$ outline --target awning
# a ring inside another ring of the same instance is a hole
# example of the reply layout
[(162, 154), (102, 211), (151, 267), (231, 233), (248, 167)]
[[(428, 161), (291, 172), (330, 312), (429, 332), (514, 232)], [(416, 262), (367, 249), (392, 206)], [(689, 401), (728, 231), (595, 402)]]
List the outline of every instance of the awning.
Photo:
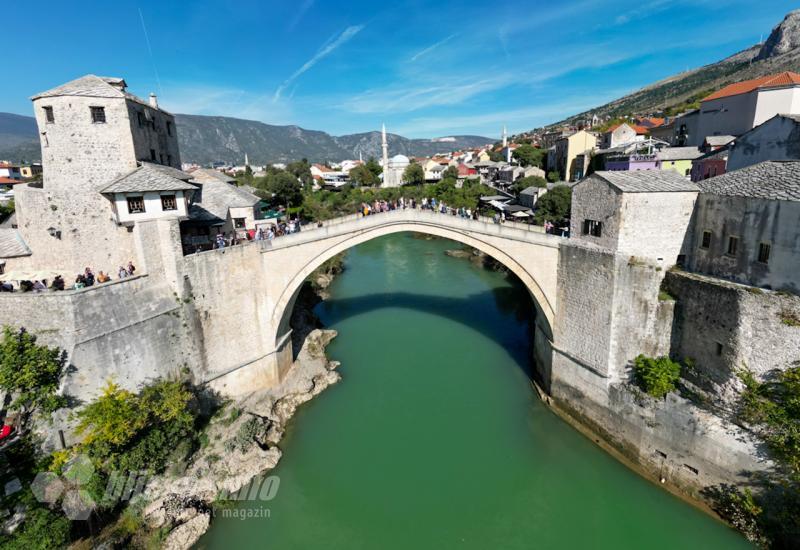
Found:
[(511, 200), (512, 197), (501, 195), (494, 195), (492, 196), (484, 196), (480, 197), (480, 200), (486, 202), (498, 201), (502, 200), (506, 201)]
[(511, 214), (514, 217), (521, 218), (525, 218), (530, 216), (530, 214), (526, 212), (522, 211), (518, 211)]

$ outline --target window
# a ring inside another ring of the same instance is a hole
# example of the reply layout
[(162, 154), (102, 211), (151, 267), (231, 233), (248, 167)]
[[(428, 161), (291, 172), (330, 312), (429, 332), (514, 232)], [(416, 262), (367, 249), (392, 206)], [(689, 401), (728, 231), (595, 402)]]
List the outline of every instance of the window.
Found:
[(602, 222), (597, 221), (593, 220), (585, 219), (583, 225), (582, 234), (597, 237), (601, 237), (602, 233)]
[(94, 107), (90, 107), (91, 117), (93, 123), (106, 123), (106, 117), (104, 107), (92, 106)]
[(159, 155), (160, 161), (160, 162), (163, 166), (164, 162), (164, 157), (163, 153)]
[(727, 255), (734, 256), (737, 254), (739, 238), (734, 236), (728, 236)]
[(171, 155), (167, 155), (167, 165), (172, 166), (173, 162), (172, 161), (172, 157)]
[(130, 214), (145, 213), (145, 206), (143, 196), (131, 196), (127, 198), (128, 211)]
[(172, 136), (172, 122), (170, 121), (166, 121), (166, 126), (167, 134), (170, 136)]
[(177, 204), (175, 195), (162, 195), (161, 197), (162, 211), (172, 211), (177, 210)]
[(717, 342), (716, 345), (716, 354), (717, 356), (721, 356), (723, 352), (723, 346), (722, 344)]
[(54, 116), (53, 107), (51, 106), (45, 106), (43, 108), (45, 115), (46, 123), (54, 123)]
[(712, 231), (703, 231), (701, 245), (699, 246), (703, 249), (709, 249), (711, 244), (712, 235)]
[(759, 263), (768, 264), (771, 250), (771, 244), (763, 242), (759, 244), (758, 261)]
[(143, 112), (139, 111), (138, 113), (137, 111), (137, 120), (139, 128), (143, 128), (146, 123), (145, 117)]
[(151, 159), (152, 162), (156, 162), (157, 158), (155, 149), (150, 149), (150, 153)]
[(246, 219), (244, 218), (234, 218), (233, 220), (235, 229), (245, 229), (246, 225)]

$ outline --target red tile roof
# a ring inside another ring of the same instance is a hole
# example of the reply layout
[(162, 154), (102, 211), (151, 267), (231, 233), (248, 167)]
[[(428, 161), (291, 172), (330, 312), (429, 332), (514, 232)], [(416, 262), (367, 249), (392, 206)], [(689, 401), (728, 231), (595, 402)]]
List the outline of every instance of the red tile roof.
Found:
[(23, 183), (23, 181), (18, 179), (14, 179), (5, 177), (0, 177), (0, 185), (12, 185), (16, 184)]
[(748, 93), (757, 89), (778, 87), (800, 85), (800, 74), (788, 71), (731, 84), (706, 97), (701, 101), (707, 101)]

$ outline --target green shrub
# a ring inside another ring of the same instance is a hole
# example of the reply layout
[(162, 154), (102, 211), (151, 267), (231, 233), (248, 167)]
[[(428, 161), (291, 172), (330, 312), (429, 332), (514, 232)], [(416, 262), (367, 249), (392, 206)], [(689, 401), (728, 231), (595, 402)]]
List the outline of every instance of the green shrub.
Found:
[(634, 359), (634, 374), (636, 383), (646, 392), (653, 397), (660, 398), (675, 390), (677, 381), (680, 377), (681, 365), (666, 356), (655, 358), (647, 357), (641, 354)]
[(27, 509), (24, 521), (20, 527), (11, 535), (0, 538), (0, 549), (5, 550), (44, 550), (65, 548), (70, 543), (71, 522), (63, 514), (52, 511), (45, 507), (38, 504), (34, 504)]

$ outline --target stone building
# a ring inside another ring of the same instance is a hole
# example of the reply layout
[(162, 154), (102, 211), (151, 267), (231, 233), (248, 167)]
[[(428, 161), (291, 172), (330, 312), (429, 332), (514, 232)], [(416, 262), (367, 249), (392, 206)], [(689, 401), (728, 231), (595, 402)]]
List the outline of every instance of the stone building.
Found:
[(731, 171), (753, 165), (766, 160), (800, 160), (800, 115), (779, 114), (740, 136), (730, 145), (730, 149), (727, 170)]
[(649, 170), (636, 172), (614, 171), (604, 171), (596, 172), (574, 186), (572, 191), (571, 236), (632, 257), (651, 258), (666, 268), (679, 263), (688, 250), (687, 242), (695, 201), (699, 190), (698, 186), (673, 171)]
[(584, 130), (581, 130), (569, 136), (558, 140), (555, 145), (554, 161), (555, 163), (555, 170), (559, 172), (561, 179), (565, 181), (576, 181), (582, 178), (586, 172), (588, 165), (589, 152), (596, 148), (597, 142), (597, 136)]
[[(174, 116), (159, 108), (154, 94), (147, 102), (128, 92), (124, 79), (88, 75), (32, 97), (42, 150), (43, 182), (17, 186), (15, 193), (19, 236), (33, 254), (6, 260), (10, 267), (32, 267), (77, 272), (87, 266), (108, 271), (137, 258), (131, 226), (120, 223), (121, 217), (138, 216), (138, 212), (115, 213), (117, 194), (101, 192), (113, 182), (126, 175), (135, 179), (147, 174), (156, 177), (149, 167), (137, 175), (133, 175), (143, 162), (179, 169), (181, 165)], [(163, 179), (172, 177), (162, 174), (157, 177)]]
[(693, 248), (689, 263), (691, 270), (742, 283), (777, 290), (787, 290), (800, 293), (800, 161), (767, 161), (698, 182), (702, 192), (698, 196)]
[(191, 252), (199, 247), (203, 249), (210, 248), (217, 234), (228, 236), (235, 233), (239, 239), (247, 239), (247, 233), (256, 229), (256, 221), (261, 218), (260, 206), (261, 198), (235, 185), (235, 180), (220, 171), (212, 169), (197, 169), (191, 173), (191, 182), (197, 187), (189, 212), (189, 219), (181, 223), (181, 236), (185, 252)]

